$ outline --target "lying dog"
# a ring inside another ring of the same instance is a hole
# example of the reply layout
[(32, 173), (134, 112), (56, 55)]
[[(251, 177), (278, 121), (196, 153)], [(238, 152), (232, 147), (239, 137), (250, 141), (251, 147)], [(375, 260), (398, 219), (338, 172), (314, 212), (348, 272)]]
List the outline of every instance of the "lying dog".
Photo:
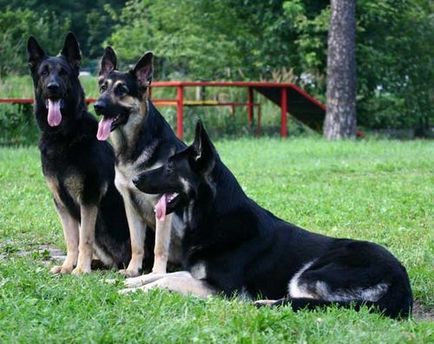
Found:
[[(116, 156), (116, 175), (115, 182), (116, 186), (123, 196), (131, 235), (132, 258), (124, 274), (128, 276), (137, 276), (141, 273), (144, 253), (144, 244), (147, 228), (155, 229), (155, 240), (153, 273), (165, 273), (168, 260), (175, 264), (180, 262), (180, 244), (184, 226), (182, 220), (175, 215), (165, 217), (164, 202), (156, 203), (161, 196), (142, 193), (133, 185), (132, 179), (141, 171), (155, 168), (165, 163), (170, 156), (185, 146), (175, 135), (169, 125), (149, 100), (147, 90), (152, 79), (153, 68), (152, 64), (153, 54), (149, 52), (145, 54), (131, 71), (121, 72), (116, 69), (117, 61), (116, 55), (112, 48), (107, 47), (101, 62), (100, 77), (99, 82), (101, 94), (94, 106), (96, 113), (103, 117), (100, 122), (97, 135), (98, 139), (103, 141), (111, 137)], [(153, 214), (155, 206), (158, 214)], [(155, 215), (159, 218), (156, 224)]]
[(77, 274), (90, 272), (93, 250), (106, 266), (122, 267), (127, 264), (131, 256), (128, 226), (122, 199), (114, 185), (114, 165), (115, 157), (111, 146), (105, 142), (99, 142), (95, 137), (97, 130), (97, 122), (86, 110), (84, 94), (78, 78), (81, 57), (78, 42), (71, 32), (66, 37), (62, 51), (57, 57), (47, 56), (34, 37), (30, 37), (27, 44), (28, 58), (35, 89), (35, 113), (38, 125), (41, 131), (40, 148), (43, 173), (53, 196), (56, 208), (62, 224), (67, 247), (67, 257), (63, 264), (52, 268), (53, 273), (72, 273)]
[(155, 287), (165, 288), (186, 294), (190, 293), (200, 296), (206, 296), (218, 292), (228, 296), (239, 294), (255, 299), (259, 296), (277, 301), (264, 300), (261, 304), (279, 304), (290, 302), (294, 310), (332, 304), (343, 306), (353, 305), (357, 308), (364, 304), (375, 307), (390, 317), (408, 316), (412, 308), (412, 294), (406, 270), (390, 252), (378, 245), (370, 242), (333, 238), (309, 232), (281, 220), (246, 196), (234, 176), (221, 161), (200, 121), (197, 125), (194, 143), (184, 150), (173, 155), (163, 166), (140, 174), (133, 182), (143, 192), (154, 194), (165, 194), (167, 213), (183, 208), (184, 220), (187, 224), (183, 241), (185, 271), (165, 275), (145, 276), (126, 280), (127, 292), (144, 284), (143, 290), (148, 290)]

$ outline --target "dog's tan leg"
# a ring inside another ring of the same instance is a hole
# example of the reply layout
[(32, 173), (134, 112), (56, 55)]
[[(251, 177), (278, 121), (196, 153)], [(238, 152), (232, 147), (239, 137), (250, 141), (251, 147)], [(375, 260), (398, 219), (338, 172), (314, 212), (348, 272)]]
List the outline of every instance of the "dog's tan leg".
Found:
[(172, 215), (167, 215), (164, 221), (156, 221), (155, 239), (154, 256), (154, 264), (152, 269), (152, 273), (157, 274), (166, 273), (170, 242), (171, 236), (172, 219)]
[(139, 288), (135, 288), (125, 289), (120, 292), (123, 294), (139, 290), (148, 291), (155, 288), (164, 289), (182, 294), (183, 295), (191, 295), (196, 296), (201, 298), (205, 298), (216, 294), (217, 291), (213, 288), (206, 282), (202, 280), (195, 279), (190, 273), (186, 271), (182, 271), (171, 274), (167, 274), (166, 276), (144, 286)]
[(143, 261), (144, 257), (144, 248), (146, 232), (146, 224), (142, 220), (140, 216), (136, 211), (133, 206), (126, 198), (124, 198), (125, 206), (126, 213), (129, 227), (131, 243), (132, 256), (128, 266), (126, 270), (120, 270), (120, 274), (121, 273), (128, 277), (134, 277), (139, 275), (142, 268)]
[(67, 248), (67, 255), (65, 260), (61, 266), (54, 266), (51, 270), (52, 273), (59, 273), (64, 274), (71, 273), (74, 267), (77, 263), (78, 254), (79, 230), (79, 225), (78, 221), (73, 218), (69, 213), (65, 206), (55, 201), (56, 207), (57, 212), (62, 224), (64, 235), (65, 240)]
[(98, 211), (98, 207), (94, 205), (90, 206), (81, 205), (80, 209), (81, 221), (79, 235), (79, 250), (77, 266), (72, 273), (78, 275), (76, 274), (89, 273), (91, 270), (91, 264), (93, 252), (93, 245), (95, 237), (95, 227)]

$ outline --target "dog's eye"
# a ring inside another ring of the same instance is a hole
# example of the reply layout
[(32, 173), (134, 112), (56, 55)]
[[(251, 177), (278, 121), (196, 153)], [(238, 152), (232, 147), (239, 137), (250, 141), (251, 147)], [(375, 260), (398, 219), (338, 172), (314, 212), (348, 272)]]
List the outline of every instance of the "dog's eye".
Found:
[(108, 85), (104, 84), (100, 86), (100, 91), (101, 93), (107, 90), (107, 86)]
[(128, 88), (124, 85), (120, 85), (117, 87), (117, 91), (120, 95), (124, 95), (128, 93)]
[(41, 76), (45, 77), (48, 76), (49, 73), (47, 69), (43, 69), (41, 73)]
[(61, 75), (62, 76), (67, 74), (66, 70), (62, 68), (59, 70), (59, 75)]

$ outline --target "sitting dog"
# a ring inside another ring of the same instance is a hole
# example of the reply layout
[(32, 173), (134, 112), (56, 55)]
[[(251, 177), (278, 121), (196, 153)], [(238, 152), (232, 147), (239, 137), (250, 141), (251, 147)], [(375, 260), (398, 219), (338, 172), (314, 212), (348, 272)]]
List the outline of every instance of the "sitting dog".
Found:
[[(132, 179), (141, 171), (155, 168), (165, 163), (172, 154), (185, 147), (184, 143), (177, 138), (169, 125), (148, 98), (148, 88), (151, 82), (153, 73), (153, 56), (151, 52), (146, 53), (130, 71), (124, 72), (117, 71), (117, 57), (112, 47), (107, 47), (102, 59), (99, 82), (101, 94), (94, 106), (96, 113), (102, 117), (99, 123), (97, 139), (104, 141), (111, 137), (116, 157), (115, 169), (116, 173), (115, 182), (117, 188), (123, 196), (131, 235), (132, 257), (127, 269), (121, 272), (130, 277), (141, 274), (144, 254), (144, 243), (150, 228), (155, 231), (154, 263), (152, 273), (165, 273), (168, 261), (179, 266), (180, 258), (180, 238), (183, 234), (183, 221), (175, 214), (166, 217), (162, 209), (164, 202), (157, 203), (159, 196), (143, 193), (133, 185)], [(156, 214), (153, 212), (156, 205)]]
[(35, 116), (41, 132), (39, 147), (41, 154), (42, 170), (52, 194), (58, 215), (62, 224), (67, 248), (67, 256), (63, 264), (52, 268), (52, 273), (71, 273), (78, 274), (90, 272), (93, 252), (107, 266), (124, 267), (130, 261), (131, 253), (128, 225), (122, 198), (114, 184), (115, 170), (114, 172), (115, 156), (110, 144), (98, 141), (95, 137), (97, 130), (97, 122), (86, 109), (84, 93), (79, 80), (79, 67), (81, 56), (78, 42), (73, 34), (69, 33), (66, 37), (62, 51), (58, 56), (48, 56), (33, 37), (29, 38), (27, 46), (28, 59), (35, 89)]
[(144, 192), (152, 194), (164, 194), (166, 202), (165, 211), (169, 213), (181, 208), (187, 226), (183, 240), (184, 271), (163, 275), (145, 276), (126, 280), (127, 292), (139, 287), (145, 290), (157, 287), (188, 294), (204, 296), (220, 293), (229, 296), (236, 294), (254, 299), (261, 297), (268, 299), (258, 304), (280, 304), (289, 302), (294, 310), (334, 304), (346, 307), (352, 305), (357, 309), (362, 305), (372, 306), (390, 317), (408, 316), (412, 308), (412, 294), (406, 270), (393, 255), (384, 248), (371, 242), (333, 238), (313, 233), (281, 220), (246, 196), (234, 176), (222, 162), (200, 121), (196, 126), (195, 140), (191, 146), (175, 154), (163, 165), (153, 170), (147, 170), (134, 179), (134, 184)]

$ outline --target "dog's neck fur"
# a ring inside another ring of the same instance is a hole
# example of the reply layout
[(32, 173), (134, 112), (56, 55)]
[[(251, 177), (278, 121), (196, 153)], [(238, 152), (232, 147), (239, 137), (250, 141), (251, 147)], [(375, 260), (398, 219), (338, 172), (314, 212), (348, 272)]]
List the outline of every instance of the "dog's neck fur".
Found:
[[(264, 211), (254, 201), (247, 197), (236, 179), (230, 171), (218, 158), (209, 176), (201, 181), (195, 196), (184, 209), (183, 219), (187, 226), (183, 243), (185, 266), (192, 266), (197, 262), (211, 257), (218, 252), (224, 252), (238, 246), (254, 237), (258, 232), (258, 223)], [(240, 197), (232, 197), (237, 193)], [(227, 239), (228, 235), (231, 239), (228, 243)]]
[(139, 141), (142, 136), (142, 132), (146, 126), (145, 122), (146, 122), (150, 114), (148, 101), (147, 98), (144, 102), (140, 102), (136, 108), (130, 113), (127, 122), (114, 130), (111, 134), (111, 138), (118, 162), (124, 163), (130, 161), (134, 161), (134, 159)]
[(184, 210), (184, 218), (187, 222), (191, 230), (196, 230), (199, 228), (206, 227), (206, 223), (212, 218), (217, 218), (224, 217), (230, 211), (235, 209), (240, 205), (233, 202), (239, 202), (239, 198), (235, 201), (231, 196), (234, 192), (238, 192), (244, 196), (242, 200), (249, 200), (236, 179), (227, 167), (223, 163), (217, 155), (214, 167), (201, 181), (197, 189), (197, 193)]
[(130, 114), (126, 124), (115, 129), (111, 134), (111, 138), (116, 156), (117, 164), (123, 164), (134, 163), (142, 168), (145, 168), (153, 164), (159, 155), (158, 151), (167, 148), (171, 146), (170, 142), (163, 142), (170, 137), (176, 137), (168, 124), (149, 99), (145, 99), (140, 102)]

